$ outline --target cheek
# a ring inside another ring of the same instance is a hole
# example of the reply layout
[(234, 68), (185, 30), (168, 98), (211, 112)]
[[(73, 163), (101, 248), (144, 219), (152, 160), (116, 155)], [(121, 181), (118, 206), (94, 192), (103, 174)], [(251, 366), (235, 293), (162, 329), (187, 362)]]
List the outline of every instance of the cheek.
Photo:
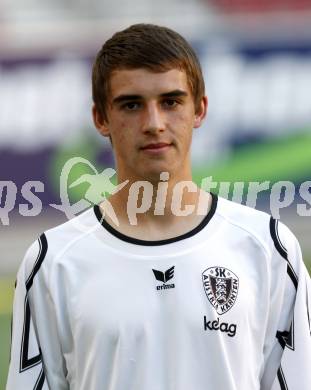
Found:
[(186, 139), (191, 138), (191, 136), (193, 128), (194, 121), (192, 116), (185, 114), (177, 114), (179, 115), (174, 115), (171, 119), (171, 121), (172, 125), (176, 132), (176, 135), (180, 135), (182, 137)]
[(120, 141), (121, 140), (126, 140), (129, 133), (129, 122), (124, 119), (120, 118), (119, 120), (114, 123), (112, 128), (113, 138), (114, 138)]
[(133, 148), (135, 141), (135, 135), (133, 130), (128, 122), (124, 120), (119, 122), (117, 127), (114, 128), (113, 136), (115, 148), (115, 150), (119, 155), (124, 157), (128, 157), (129, 150)]
[(116, 130), (117, 131), (118, 129), (121, 130), (125, 129), (128, 123), (128, 121), (125, 121), (127, 120), (121, 117), (117, 122), (118, 123), (115, 123), (114, 127)]
[(194, 122), (194, 113), (192, 113), (192, 111), (185, 110), (182, 110), (172, 113), (172, 115), (170, 119), (175, 123), (183, 126), (183, 128), (190, 128), (192, 129)]

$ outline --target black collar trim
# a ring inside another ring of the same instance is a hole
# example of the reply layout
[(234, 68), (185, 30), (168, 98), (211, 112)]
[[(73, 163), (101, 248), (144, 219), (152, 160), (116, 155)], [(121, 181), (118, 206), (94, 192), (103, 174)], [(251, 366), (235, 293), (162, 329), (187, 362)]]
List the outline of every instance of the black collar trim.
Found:
[(210, 211), (200, 223), (200, 224), (193, 229), (188, 232), (178, 236), (166, 239), (153, 241), (137, 239), (126, 235), (118, 231), (109, 224), (107, 223), (102, 214), (99, 205), (95, 205), (94, 208), (95, 215), (99, 222), (105, 229), (118, 238), (129, 243), (138, 245), (153, 246), (163, 245), (173, 243), (193, 236), (199, 232), (207, 225), (214, 215), (217, 207), (218, 198), (216, 194), (211, 193), (212, 198), (212, 202)]

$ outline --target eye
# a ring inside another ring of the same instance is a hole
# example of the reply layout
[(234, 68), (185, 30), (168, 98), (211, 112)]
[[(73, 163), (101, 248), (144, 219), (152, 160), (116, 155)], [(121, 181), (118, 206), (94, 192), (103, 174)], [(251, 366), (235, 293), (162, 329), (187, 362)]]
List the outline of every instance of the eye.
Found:
[(122, 105), (122, 108), (129, 111), (133, 111), (138, 109), (140, 105), (138, 102), (127, 102)]
[(176, 107), (179, 103), (176, 99), (167, 99), (163, 101), (163, 105), (168, 108), (172, 108)]

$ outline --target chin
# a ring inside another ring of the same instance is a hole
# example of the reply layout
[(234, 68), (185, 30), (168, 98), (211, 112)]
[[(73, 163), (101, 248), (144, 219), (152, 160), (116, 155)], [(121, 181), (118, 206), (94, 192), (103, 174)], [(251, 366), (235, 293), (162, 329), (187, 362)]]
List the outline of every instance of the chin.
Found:
[(173, 173), (171, 167), (165, 166), (155, 169), (145, 170), (142, 174), (141, 176), (145, 178), (143, 179), (152, 182), (158, 182), (160, 179), (160, 174), (163, 172), (169, 172), (169, 177), (171, 177), (172, 173)]

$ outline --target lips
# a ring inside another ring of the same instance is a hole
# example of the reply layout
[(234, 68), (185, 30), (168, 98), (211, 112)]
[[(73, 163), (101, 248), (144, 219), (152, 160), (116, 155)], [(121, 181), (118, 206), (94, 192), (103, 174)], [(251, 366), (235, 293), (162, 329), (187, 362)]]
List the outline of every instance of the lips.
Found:
[(141, 148), (144, 150), (154, 150), (161, 149), (172, 145), (168, 143), (164, 143), (162, 142), (160, 143), (153, 143), (146, 145)]

